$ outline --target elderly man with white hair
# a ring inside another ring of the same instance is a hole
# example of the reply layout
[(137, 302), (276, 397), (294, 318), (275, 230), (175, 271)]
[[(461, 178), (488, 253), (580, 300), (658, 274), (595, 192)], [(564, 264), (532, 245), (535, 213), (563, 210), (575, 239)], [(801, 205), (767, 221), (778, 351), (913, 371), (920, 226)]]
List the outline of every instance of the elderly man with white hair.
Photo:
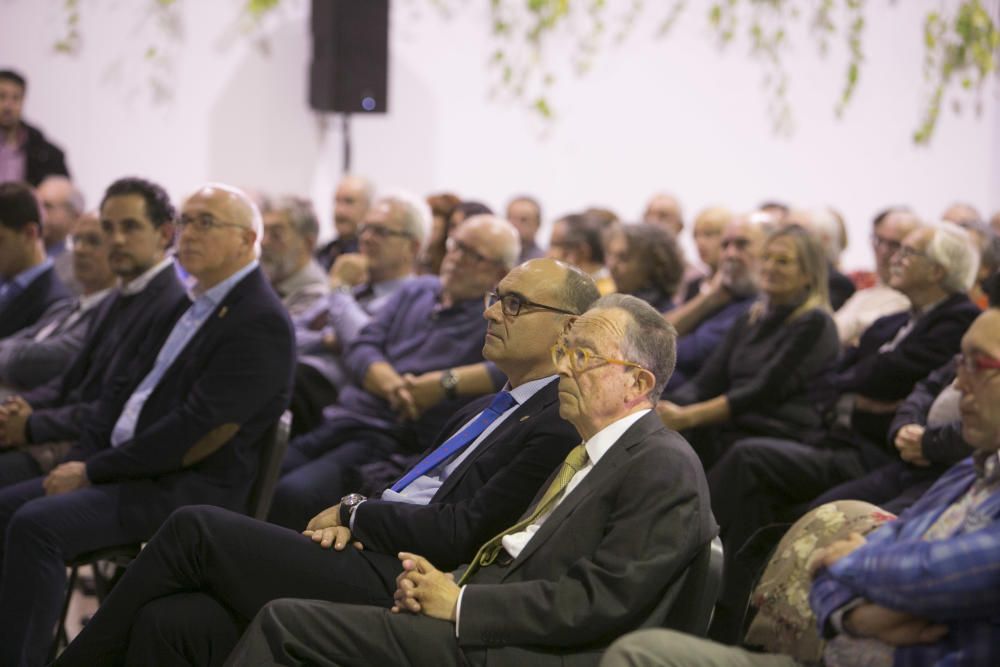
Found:
[[(835, 486), (860, 477), (899, 458), (888, 436), (895, 409), (920, 380), (958, 353), (961, 338), (980, 311), (965, 295), (977, 272), (978, 252), (964, 230), (948, 222), (918, 227), (907, 235), (892, 259), (889, 286), (905, 294), (912, 309), (878, 319), (862, 334), (858, 346), (845, 351), (829, 378), (829, 397), (816, 387), (816, 401), (827, 403), (836, 423), (821, 432), (803, 435), (803, 442), (763, 437), (738, 440), (708, 473), (713, 509), (721, 528), (721, 536), (730, 560), (758, 528), (795, 517), (796, 508)], [(726, 584), (721, 617), (741, 613), (740, 586)], [(720, 639), (735, 639), (733, 628)], [(730, 567), (728, 577), (740, 570)]]
[(94, 549), (147, 540), (176, 507), (202, 502), (243, 511), (259, 457), (254, 448), (261, 434), (281, 415), (289, 400), (294, 350), (292, 325), (258, 266), (256, 244), (261, 232), (260, 212), (240, 190), (215, 183), (199, 189), (182, 206), (177, 258), (194, 281), (189, 302), (156, 354), (142, 355), (116, 390), (103, 394), (96, 415), (64, 461), (48, 474), (0, 490), (0, 556), (3, 560), (0, 598), (0, 665), (39, 665), (45, 662), (66, 584), (65, 562)]

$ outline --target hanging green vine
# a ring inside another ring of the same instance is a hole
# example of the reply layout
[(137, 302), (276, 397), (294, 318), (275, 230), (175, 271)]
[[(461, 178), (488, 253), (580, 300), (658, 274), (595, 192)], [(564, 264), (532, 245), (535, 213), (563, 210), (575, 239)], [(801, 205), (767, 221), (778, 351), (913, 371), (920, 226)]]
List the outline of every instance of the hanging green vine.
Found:
[[(568, 60), (579, 75), (589, 71), (605, 47), (625, 42), (639, 25), (654, 25), (656, 36), (667, 36), (689, 4), (684, 0), (615, 0), (489, 0), (490, 32), (495, 43), (488, 64), (494, 78), (492, 93), (523, 101), (542, 118), (553, 119), (556, 105), (550, 98), (556, 76), (549, 62), (567, 62), (566, 56), (549, 54), (549, 45), (555, 35), (565, 32), (575, 43)], [(847, 53), (845, 76), (833, 109), (838, 116), (844, 115), (860, 83), (863, 67), (866, 0), (712, 0), (706, 18), (720, 48), (726, 49), (745, 40), (750, 54), (762, 67), (761, 85), (765, 95), (767, 112), (776, 133), (789, 134), (795, 124), (788, 96), (791, 81), (785, 64), (792, 25), (807, 15), (810, 34), (820, 54), (825, 56), (833, 39), (842, 39)], [(1000, 0), (986, 0), (993, 12), (980, 0), (941, 0), (945, 9), (929, 12), (924, 21), (924, 75), (929, 89), (920, 124), (913, 136), (915, 143), (926, 144), (932, 137), (948, 94), (957, 93), (952, 106), (961, 111), (961, 99), (973, 98), (977, 111), (981, 106), (981, 93), (990, 75), (997, 71), (1000, 54)], [(65, 34), (53, 45), (59, 53), (75, 54), (81, 48), (80, 0), (62, 0), (66, 18)], [(260, 26), (264, 18), (280, 6), (283, 0), (239, 0), (250, 33)], [(425, 0), (442, 15), (451, 16), (456, 0)], [(177, 0), (151, 0), (157, 10), (164, 14), (175, 7)], [(156, 61), (160, 52), (152, 45), (146, 53), (147, 60)], [(652, 24), (646, 20), (650, 5), (659, 13)]]

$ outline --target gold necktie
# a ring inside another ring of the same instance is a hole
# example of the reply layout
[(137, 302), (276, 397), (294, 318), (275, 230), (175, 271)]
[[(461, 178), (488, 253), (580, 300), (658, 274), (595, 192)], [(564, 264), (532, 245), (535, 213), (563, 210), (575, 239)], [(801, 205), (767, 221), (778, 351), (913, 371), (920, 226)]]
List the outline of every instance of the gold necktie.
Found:
[(582, 469), (588, 461), (588, 454), (583, 442), (570, 452), (561, 466), (559, 471), (540, 500), (527, 517), (493, 537), (480, 548), (460, 580), (459, 585), (466, 583), (467, 579), (480, 568), (491, 565), (496, 559), (503, 547), (501, 541), (504, 536), (518, 532), (530, 525), (540, 516), (549, 511), (565, 489), (574, 475)]

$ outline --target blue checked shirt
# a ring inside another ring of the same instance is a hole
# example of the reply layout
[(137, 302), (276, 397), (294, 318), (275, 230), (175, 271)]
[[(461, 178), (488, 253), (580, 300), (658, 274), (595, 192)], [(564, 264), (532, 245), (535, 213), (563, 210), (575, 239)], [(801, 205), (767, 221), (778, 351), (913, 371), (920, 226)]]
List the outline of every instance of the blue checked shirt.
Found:
[(895, 648), (892, 662), (895, 667), (929, 667), (937, 665), (952, 667), (1000, 665), (1000, 454), (982, 452), (953, 466), (944, 476), (898, 519), (887, 523), (869, 535), (865, 544), (817, 576), (809, 597), (821, 632), (827, 632), (832, 614), (857, 597), (949, 626), (949, 633), (937, 643)]
[(177, 322), (159, 352), (154, 366), (127, 401), (114, 426), (111, 437), (111, 446), (117, 447), (133, 439), (139, 416), (146, 401), (155, 389), (166, 372), (233, 287), (248, 274), (258, 266), (258, 260), (253, 260), (249, 264), (221, 282), (199, 295), (189, 294), (193, 302)]

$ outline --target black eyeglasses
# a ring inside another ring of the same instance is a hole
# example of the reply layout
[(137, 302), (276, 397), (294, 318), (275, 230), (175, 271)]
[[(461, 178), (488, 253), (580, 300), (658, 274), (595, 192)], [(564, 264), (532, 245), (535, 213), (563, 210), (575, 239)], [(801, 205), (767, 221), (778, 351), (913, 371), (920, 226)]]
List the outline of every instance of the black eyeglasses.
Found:
[(925, 252), (916, 249), (911, 246), (901, 245), (895, 253), (901, 261), (917, 257), (921, 257), (926, 258), (927, 256)]
[(358, 236), (366, 232), (368, 232), (380, 238), (386, 238), (392, 236), (406, 238), (411, 238), (410, 232), (392, 229), (383, 225), (375, 223), (363, 223), (358, 228)]
[(515, 317), (521, 314), (521, 310), (526, 307), (569, 315), (577, 315), (577, 313), (567, 310), (533, 302), (515, 293), (509, 293), (501, 295), (495, 292), (488, 292), (484, 298), (484, 302), (487, 309), (499, 301), (501, 305), (502, 312), (509, 317)]

